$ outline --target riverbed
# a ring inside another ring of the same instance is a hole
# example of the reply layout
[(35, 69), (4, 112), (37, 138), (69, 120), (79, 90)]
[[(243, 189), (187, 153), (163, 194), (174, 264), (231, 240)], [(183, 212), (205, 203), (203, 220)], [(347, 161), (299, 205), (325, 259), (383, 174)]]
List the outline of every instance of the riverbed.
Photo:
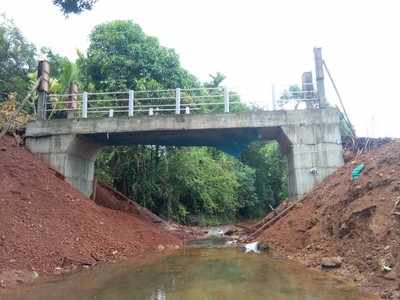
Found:
[(376, 297), (363, 294), (353, 285), (320, 272), (308, 270), (301, 266), (293, 263), (274, 259), (265, 254), (245, 253), (238, 248), (204, 247), (191, 247), (179, 250), (168, 256), (161, 256), (156, 259), (141, 265), (132, 264), (128, 262), (102, 266), (97, 268), (66, 276), (53, 282), (44, 283), (18, 290), (14, 295), (6, 296), (10, 300), (65, 300), (82, 300), (87, 299), (106, 300), (131, 300), (136, 299), (145, 300), (162, 300), (225, 299), (234, 300), (238, 299), (303, 300), (376, 300)]

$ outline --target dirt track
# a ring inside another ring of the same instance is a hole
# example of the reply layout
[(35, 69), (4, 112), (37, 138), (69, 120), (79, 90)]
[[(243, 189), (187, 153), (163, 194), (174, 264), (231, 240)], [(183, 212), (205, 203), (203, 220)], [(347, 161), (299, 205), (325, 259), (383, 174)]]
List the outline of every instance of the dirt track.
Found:
[[(331, 271), (356, 281), (360, 286), (379, 295), (383, 298), (392, 299), (400, 299), (399, 285), (400, 279), (400, 142), (395, 142), (366, 154), (348, 163), (326, 179), (283, 217), (265, 230), (261, 230), (256, 239), (267, 241), (282, 253), (300, 261), (310, 267), (320, 268), (321, 259), (325, 257), (341, 257), (343, 261), (342, 266)], [(351, 171), (358, 163), (365, 163), (365, 168), (359, 180), (351, 181)], [(253, 227), (253, 232), (268, 221), (271, 215)], [(281, 205), (280, 210), (287, 208), (289, 204), (285, 203)]]

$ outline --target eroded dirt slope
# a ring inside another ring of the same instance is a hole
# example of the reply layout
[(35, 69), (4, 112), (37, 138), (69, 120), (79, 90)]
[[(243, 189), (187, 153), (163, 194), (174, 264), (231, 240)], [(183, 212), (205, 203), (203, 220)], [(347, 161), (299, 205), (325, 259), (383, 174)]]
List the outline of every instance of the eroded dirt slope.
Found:
[[(259, 234), (258, 239), (267, 241), (283, 252), (299, 260), (312, 267), (319, 267), (323, 257), (341, 257), (343, 261), (342, 266), (334, 271), (354, 280), (362, 286), (378, 294), (384, 298), (399, 299), (400, 265), (400, 142), (393, 142), (349, 162), (326, 179), (283, 217), (278, 221)], [(352, 168), (361, 163), (365, 164), (365, 168), (358, 180), (352, 181), (351, 176)]]
[(6, 137), (0, 140), (0, 273), (9, 270), (34, 270), (39, 273), (53, 273), (72, 264), (94, 264), (98, 261), (106, 261), (124, 257), (134, 256), (140, 253), (169, 248), (174, 248), (181, 245), (181, 241), (165, 230), (163, 226), (152, 221), (148, 218), (142, 218), (140, 214), (132, 214), (99, 206), (76, 190), (53, 171), (45, 166), (40, 160), (23, 148), (17, 145), (12, 137)]

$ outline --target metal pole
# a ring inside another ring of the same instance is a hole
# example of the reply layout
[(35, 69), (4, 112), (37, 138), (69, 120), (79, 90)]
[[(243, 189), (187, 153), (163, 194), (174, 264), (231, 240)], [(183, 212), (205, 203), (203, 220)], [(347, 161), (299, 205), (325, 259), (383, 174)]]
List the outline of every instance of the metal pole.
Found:
[(47, 93), (44, 91), (38, 91), (38, 102), (37, 111), (38, 119), (41, 120), (46, 120), (46, 116), (47, 100)]
[(75, 116), (75, 111), (77, 108), (77, 101), (78, 87), (76, 83), (72, 82), (71, 81), (69, 88), (69, 94), (68, 99), (69, 103), (67, 104), (67, 108), (72, 109), (67, 111), (67, 118), (69, 119), (73, 119)]
[(275, 85), (273, 84), (271, 85), (272, 103), (272, 107), (274, 111), (277, 109), (276, 96)]
[(83, 95), (82, 112), (82, 118), (87, 118), (88, 102), (88, 93), (86, 92), (84, 92)]
[(129, 99), (128, 110), (129, 108), (128, 116), (131, 117), (133, 116), (134, 108), (134, 92), (133, 90), (129, 90)]
[(324, 79), (323, 64), (321, 48), (314, 47), (314, 53), (315, 65), (316, 75), (317, 91), (319, 100), (320, 108), (326, 108), (327, 106), (327, 102), (325, 94)]
[(224, 111), (225, 113), (229, 113), (230, 108), (229, 105), (230, 105), (229, 100), (229, 90), (226, 86), (224, 89)]
[(312, 101), (314, 97), (313, 92), (314, 88), (313, 85), (312, 72), (304, 72), (302, 76), (302, 83), (303, 99), (305, 100), (306, 106), (307, 109), (311, 109), (313, 108), (313, 104)]
[(176, 88), (176, 107), (175, 114), (180, 114), (180, 108), (181, 96), (181, 92), (180, 88)]

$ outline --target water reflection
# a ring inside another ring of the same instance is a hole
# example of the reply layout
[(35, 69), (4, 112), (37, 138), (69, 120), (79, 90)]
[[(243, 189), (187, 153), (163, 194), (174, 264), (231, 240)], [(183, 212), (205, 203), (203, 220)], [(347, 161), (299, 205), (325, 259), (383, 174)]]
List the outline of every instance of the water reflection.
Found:
[(27, 294), (12, 298), (12, 300), (66, 299), (127, 300), (142, 299), (151, 300), (192, 300), (196, 299), (219, 300), (227, 299), (232, 300), (242, 299), (249, 300), (338, 300), (377, 299), (365, 295), (361, 295), (357, 289), (337, 280), (330, 278), (320, 272), (311, 272), (299, 266), (269, 259), (263, 255), (245, 254), (235, 249), (201, 249), (196, 248), (182, 251), (151, 264), (138, 267), (122, 267), (112, 266), (108, 269), (100, 271), (96, 270), (75, 276), (61, 282), (42, 286)]
[(150, 298), (150, 300), (165, 300), (167, 299), (166, 294), (162, 289), (156, 289), (153, 293)]

